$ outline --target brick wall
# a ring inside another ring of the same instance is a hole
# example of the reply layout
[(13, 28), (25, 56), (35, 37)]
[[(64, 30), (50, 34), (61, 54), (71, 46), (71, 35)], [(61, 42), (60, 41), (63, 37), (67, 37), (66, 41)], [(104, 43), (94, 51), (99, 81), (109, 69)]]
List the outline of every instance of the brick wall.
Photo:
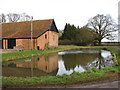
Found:
[[(45, 44), (49, 43), (48, 42), (48, 37), (49, 39), (48, 35), (48, 31), (42, 35), (41, 36), (37, 38), (37, 46), (39, 46), (39, 49), (43, 50), (45, 48)], [(47, 35), (46, 37), (45, 39), (45, 35)]]
[[(31, 48), (31, 39), (16, 39), (16, 46), (20, 45), (25, 46), (23, 47), (27, 50), (30, 50)], [(32, 39), (32, 47), (33, 49), (37, 49), (36, 46), (36, 39)]]
[[(57, 48), (58, 46), (58, 33), (52, 31), (48, 31), (46, 32), (42, 35), (36, 39), (33, 39), (32, 42), (33, 47), (32, 48), (37, 50), (37, 46), (39, 46), (39, 49), (43, 50), (45, 48), (45, 44), (47, 47), (47, 44), (49, 48)], [(30, 50), (31, 48), (31, 39), (16, 39), (16, 46), (20, 45), (24, 46), (25, 50)], [(7, 46), (8, 43), (8, 40), (5, 40), (4, 38), (3, 43), (3, 48), (6, 49), (8, 48), (8, 44)]]
[[(48, 31), (42, 35), (38, 38), (37, 39), (37, 46), (39, 46), (39, 48), (43, 50), (45, 48), (45, 44), (48, 44), (48, 47), (51, 48), (57, 48), (58, 46), (58, 33), (56, 32), (50, 31)], [(47, 38), (45, 38), (45, 35), (47, 35)]]
[(49, 47), (52, 48), (57, 48), (58, 46), (58, 33), (56, 32), (49, 31)]

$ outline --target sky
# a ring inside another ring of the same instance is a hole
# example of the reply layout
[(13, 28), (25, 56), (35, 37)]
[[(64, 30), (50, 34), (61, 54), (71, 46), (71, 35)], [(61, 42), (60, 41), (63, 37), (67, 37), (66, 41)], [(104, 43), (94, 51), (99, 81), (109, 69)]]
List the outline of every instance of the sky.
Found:
[(25, 13), (31, 16), (33, 16), (34, 20), (50, 19), (54, 19), (57, 27), (59, 30), (63, 30), (66, 23), (75, 24), (73, 25), (81, 27), (87, 24), (88, 20), (89, 19), (97, 15), (98, 14), (111, 15), (111, 16), (117, 24), (118, 14), (118, 4), (119, 0), (1, 0), (0, 3), (0, 13), (6, 13), (4, 14), (11, 13)]

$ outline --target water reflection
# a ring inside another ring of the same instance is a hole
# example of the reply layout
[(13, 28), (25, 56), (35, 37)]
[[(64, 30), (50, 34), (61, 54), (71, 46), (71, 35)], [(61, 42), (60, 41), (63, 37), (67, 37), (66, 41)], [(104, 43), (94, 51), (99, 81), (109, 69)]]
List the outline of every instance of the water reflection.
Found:
[(58, 70), (57, 75), (63, 75), (65, 73), (69, 75), (73, 73), (73, 70), (66, 70), (65, 66), (64, 61), (59, 59), (58, 65), (59, 69)]
[(34, 58), (33, 59), (33, 60), (28, 61), (30, 60), (25, 60), (25, 62), (24, 63), (16, 64), (16, 67), (20, 67), (29, 68), (36, 68), (45, 72), (48, 72), (49, 73), (57, 69), (58, 67), (58, 54), (56, 53), (52, 53), (54, 54), (50, 54), (45, 56)]
[(57, 53), (59, 54), (59, 58), (58, 56), (59, 60), (58, 65), (59, 67), (57, 75), (63, 75), (64, 73), (68, 75), (72, 73), (74, 72), (72, 71), (80, 72), (80, 73), (90, 69), (94, 67), (98, 68), (99, 69), (103, 69), (105, 67), (112, 67), (113, 64), (112, 57), (111, 53), (108, 51), (103, 50), (99, 51), (72, 51), (68, 52), (70, 51), (61, 52)]
[[(69, 75), (73, 73), (73, 71), (78, 72), (83, 72), (92, 68), (95, 67), (99, 69), (103, 69), (105, 67), (111, 67), (113, 64), (111, 53), (108, 51), (103, 50), (99, 51), (83, 51), (78, 50), (74, 51), (67, 51), (56, 53), (52, 53), (41, 57), (37, 57), (30, 59), (24, 60), (25, 61), (23, 62), (9, 62), (11, 63), (7, 65), (3, 65), (2, 71), (3, 75), (3, 76), (7, 76), (28, 77), (35, 77), (51, 75), (63, 75), (64, 73)], [(20, 60), (20, 61), (24, 61), (22, 60)]]
[(59, 55), (71, 54), (75, 54), (86, 53), (99, 53), (99, 51), (80, 51), (74, 50), (76, 51), (70, 51), (58, 52)]
[(94, 67), (98, 68), (99, 69), (103, 69), (105, 67), (112, 67), (113, 64), (112, 57), (111, 53), (109, 51), (101, 50), (100, 55), (94, 60), (90, 63), (89, 63), (85, 66), (89, 69), (88, 70)]
[(91, 62), (96, 59), (99, 55), (99, 53), (79, 53), (77, 54), (67, 54), (60, 56), (63, 58), (65, 66), (67, 70), (73, 69), (77, 66), (75, 65), (80, 65), (85, 68), (85, 65), (89, 62)]
[(4, 66), (3, 64), (3, 73), (2, 71), (4, 77), (5, 76), (20, 76), (24, 77), (31, 76), (41, 76), (52, 75), (56, 75), (56, 72), (58, 68), (58, 55), (57, 53), (53, 53), (45, 56), (40, 57), (36, 57), (31, 60), (31, 59), (26, 60), (22, 63), (11, 63), (7, 65)]

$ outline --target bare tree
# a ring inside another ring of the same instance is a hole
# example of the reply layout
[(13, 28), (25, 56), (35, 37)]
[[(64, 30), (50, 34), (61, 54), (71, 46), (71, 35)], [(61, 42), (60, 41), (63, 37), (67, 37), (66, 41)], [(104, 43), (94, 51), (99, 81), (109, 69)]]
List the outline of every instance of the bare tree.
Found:
[(99, 46), (101, 44), (101, 40), (104, 38), (109, 39), (114, 39), (114, 35), (111, 33), (114, 32), (118, 29), (116, 29), (116, 25), (113, 21), (113, 20), (110, 16), (110, 15), (105, 16), (103, 15), (99, 15), (99, 14), (95, 16), (89, 20), (87, 26), (88, 24), (88, 27), (92, 28), (94, 31), (95, 29), (95, 31), (97, 35), (97, 39), (99, 42)]
[(31, 17), (25, 13), (22, 13), (20, 16), (20, 21), (30, 21), (31, 19)]
[(20, 19), (20, 15), (15, 13), (11, 13), (7, 14), (9, 21), (10, 22), (16, 22)]
[(31, 16), (30, 16), (25, 13), (19, 14), (15, 13), (3, 14), (4, 13), (0, 14), (0, 23), (14, 22), (23, 21), (30, 21), (31, 20)]
[(0, 16), (0, 23), (6, 23), (6, 18), (5, 14), (2, 13)]

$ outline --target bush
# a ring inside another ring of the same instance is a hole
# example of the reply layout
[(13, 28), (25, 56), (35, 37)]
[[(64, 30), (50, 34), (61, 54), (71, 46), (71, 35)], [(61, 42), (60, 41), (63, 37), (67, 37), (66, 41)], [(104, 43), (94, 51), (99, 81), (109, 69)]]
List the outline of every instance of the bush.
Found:
[(16, 50), (21, 51), (25, 50), (23, 46), (21, 45), (19, 45), (13, 48)]
[(68, 39), (64, 40), (59, 40), (59, 45), (75, 45), (75, 41), (67, 40)]

